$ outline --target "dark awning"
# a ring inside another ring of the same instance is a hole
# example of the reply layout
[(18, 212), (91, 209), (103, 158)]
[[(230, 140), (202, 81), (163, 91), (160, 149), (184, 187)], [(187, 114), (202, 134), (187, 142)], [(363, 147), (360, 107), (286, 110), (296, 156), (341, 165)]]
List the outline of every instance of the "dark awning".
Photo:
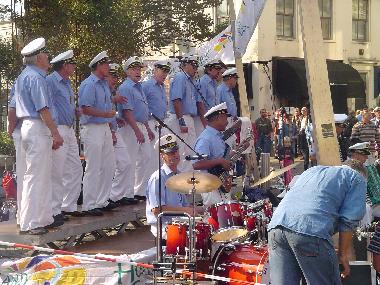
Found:
[[(305, 64), (304, 59), (294, 58), (273, 58), (273, 77), (274, 86), (277, 96), (288, 100), (290, 104), (298, 106), (304, 103), (308, 98), (308, 94)], [(327, 65), (330, 84), (330, 89), (332, 94), (332, 98), (339, 98), (341, 102), (346, 101), (347, 98), (366, 98), (364, 83), (358, 71), (351, 66), (340, 61), (327, 60)]]

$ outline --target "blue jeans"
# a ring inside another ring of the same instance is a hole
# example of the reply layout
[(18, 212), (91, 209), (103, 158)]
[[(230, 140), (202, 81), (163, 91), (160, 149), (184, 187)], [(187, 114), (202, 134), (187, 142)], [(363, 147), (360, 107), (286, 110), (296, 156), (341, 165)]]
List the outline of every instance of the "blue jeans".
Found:
[(271, 284), (280, 285), (299, 285), (303, 274), (308, 285), (339, 285), (341, 284), (338, 260), (333, 246), (327, 240), (294, 232), (282, 227), (278, 227), (269, 231), (269, 259)]
[(271, 151), (272, 142), (270, 137), (267, 136), (262, 134), (263, 135), (259, 135), (258, 143), (258, 147), (261, 149), (260, 154), (261, 156), (261, 152), (266, 153), (270, 153)]

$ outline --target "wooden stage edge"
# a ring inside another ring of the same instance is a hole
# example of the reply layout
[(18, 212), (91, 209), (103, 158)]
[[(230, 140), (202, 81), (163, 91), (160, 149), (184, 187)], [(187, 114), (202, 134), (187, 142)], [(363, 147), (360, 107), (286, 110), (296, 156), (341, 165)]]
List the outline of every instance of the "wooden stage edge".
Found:
[(41, 235), (20, 235), (16, 223), (0, 223), (0, 240), (6, 242), (19, 243), (31, 245), (42, 245), (57, 249), (59, 247), (53, 242), (60, 241), (66, 241), (63, 247), (71, 246), (84, 238), (86, 234), (91, 233), (100, 237), (105, 237), (107, 236), (103, 229), (115, 228), (118, 226), (118, 232), (121, 232), (125, 230), (126, 225), (131, 222), (136, 225), (140, 223), (141, 218), (145, 217), (145, 202), (140, 202), (139, 204), (126, 206), (121, 206), (108, 212), (104, 212), (104, 215), (99, 217), (95, 216), (72, 217), (60, 227), (55, 229), (51, 229), (48, 233)]

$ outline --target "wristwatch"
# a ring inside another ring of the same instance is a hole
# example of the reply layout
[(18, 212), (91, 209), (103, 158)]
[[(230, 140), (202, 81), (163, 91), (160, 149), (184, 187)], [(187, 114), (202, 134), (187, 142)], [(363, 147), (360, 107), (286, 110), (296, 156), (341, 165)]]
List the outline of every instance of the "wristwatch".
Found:
[(186, 122), (185, 122), (184, 118), (179, 118), (181, 119), (178, 119), (179, 126), (185, 127), (186, 126)]

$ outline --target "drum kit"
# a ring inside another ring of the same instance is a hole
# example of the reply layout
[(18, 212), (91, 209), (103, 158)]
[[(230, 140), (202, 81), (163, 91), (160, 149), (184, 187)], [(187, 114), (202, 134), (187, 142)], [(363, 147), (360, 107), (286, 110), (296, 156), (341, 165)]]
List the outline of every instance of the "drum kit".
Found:
[[(193, 203), (193, 216), (186, 213), (163, 212), (158, 215), (157, 254), (157, 261), (155, 262), (154, 283), (169, 283), (169, 279), (176, 284), (200, 283), (200, 281), (213, 280), (217, 283), (225, 285), (229, 284), (233, 285), (253, 283), (269, 284), (269, 274), (267, 240), (267, 226), (272, 216), (272, 207), (270, 202), (266, 200), (250, 203), (232, 201), (215, 204), (207, 208), (203, 216), (195, 216), (195, 194), (206, 193), (218, 189), (221, 184), (220, 179), (212, 174), (197, 171), (183, 173), (173, 176), (167, 180), (166, 187), (173, 191), (192, 195)], [(164, 225), (162, 221), (163, 217), (171, 217), (171, 223)], [(166, 246), (163, 245), (166, 238)]]

